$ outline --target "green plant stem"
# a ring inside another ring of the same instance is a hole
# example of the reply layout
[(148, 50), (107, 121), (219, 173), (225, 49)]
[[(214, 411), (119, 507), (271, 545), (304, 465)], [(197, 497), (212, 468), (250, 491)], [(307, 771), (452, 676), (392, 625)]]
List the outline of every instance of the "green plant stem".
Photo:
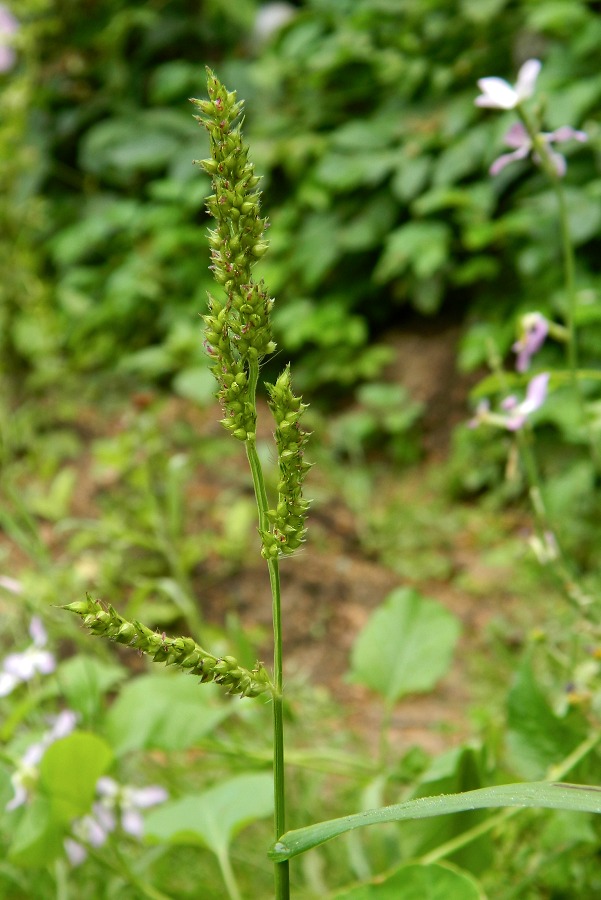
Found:
[(566, 323), (568, 334), (567, 351), (569, 368), (574, 386), (582, 403), (582, 396), (579, 388), (578, 373), (578, 352), (576, 334), (576, 303), (575, 280), (574, 274), (575, 270), (574, 253), (570, 235), (565, 194), (560, 178), (556, 176), (553, 180), (553, 186), (557, 197), (564, 268), (565, 287), (567, 300)]
[(378, 747), (378, 761), (381, 768), (385, 768), (390, 745), (390, 731), (394, 709), (394, 704), (387, 700), (384, 706), (380, 728)]
[[(548, 560), (554, 576), (570, 601), (579, 612), (591, 602), (580, 588), (562, 549), (562, 543), (554, 523), (551, 519), (545, 501), (541, 480), (535, 455), (532, 449), (532, 429), (528, 423), (524, 428), (516, 431), (516, 442), (520, 460), (525, 470), (529, 496), (534, 515), (535, 528), (542, 547), (547, 544), (549, 532), (555, 542), (556, 556)], [(489, 360), (492, 370), (498, 375), (502, 388), (508, 394), (507, 380), (498, 354), (494, 348), (489, 348)]]
[(530, 498), (535, 517), (538, 535), (543, 547), (547, 542), (547, 533), (550, 532), (555, 542), (556, 558), (550, 561), (558, 579), (569, 600), (579, 612), (591, 602), (578, 585), (577, 580), (568, 563), (562, 548), (561, 541), (551, 520), (545, 502), (541, 482), (535, 457), (531, 445), (532, 430), (528, 427), (516, 433), (519, 453), (526, 471)]
[(579, 359), (576, 326), (575, 258), (573, 244), (571, 238), (565, 193), (560, 175), (557, 172), (547, 142), (541, 137), (536, 126), (522, 106), (518, 106), (517, 111), (532, 142), (533, 147), (554, 190), (557, 200), (564, 274), (564, 280), (567, 305), (565, 316), (567, 335), (567, 358), (570, 377), (579, 407), (582, 422), (585, 429), (592, 459), (598, 471), (601, 467), (601, 463), (588, 419), (579, 376)]
[(231, 864), (227, 851), (217, 854), (217, 858), (219, 866), (226, 888), (230, 900), (242, 900), (240, 892)]
[[(282, 649), (281, 598), (278, 558), (268, 560), (268, 567), (272, 599), (273, 637), (274, 642), (273, 679), (274, 683), (273, 702), (273, 737), (274, 817), (275, 837), (276, 841), (286, 830), (285, 785), (283, 716), (283, 672)], [(253, 435), (253, 440), (246, 440), (246, 450), (253, 481), (258, 511), (260, 532), (269, 531), (268, 504), (263, 471), (256, 448), (256, 442)], [(289, 900), (289, 868), (288, 861), (274, 863), (274, 871), (276, 900)], [(249, 395), (254, 403), (258, 376), (258, 363), (251, 360), (249, 375)]]
[(142, 896), (148, 898), (148, 900), (170, 900), (169, 897), (136, 875), (118, 846), (117, 839), (113, 838), (111, 845), (115, 857), (115, 861), (111, 859), (108, 854), (102, 853), (90, 846), (85, 846), (90, 857), (95, 859), (101, 866), (108, 867), (121, 877), (139, 892), (137, 896)]

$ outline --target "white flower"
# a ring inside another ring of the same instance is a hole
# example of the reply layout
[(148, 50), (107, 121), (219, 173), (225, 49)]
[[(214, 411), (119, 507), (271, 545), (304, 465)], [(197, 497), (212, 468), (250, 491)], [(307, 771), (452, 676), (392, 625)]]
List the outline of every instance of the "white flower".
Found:
[(0, 587), (9, 592), (14, 594), (19, 595), (23, 593), (23, 589), (21, 583), (15, 579), (9, 576), (0, 575)]
[(168, 797), (166, 790), (159, 786), (149, 786), (142, 789), (127, 785), (120, 785), (110, 777), (104, 776), (99, 779), (96, 786), (96, 792), (100, 799), (93, 805), (91, 814), (73, 823), (72, 828), (73, 834), (76, 839), (66, 838), (64, 842), (65, 850), (72, 865), (76, 866), (82, 863), (87, 856), (86, 845), (94, 847), (102, 846), (110, 834), (116, 830), (118, 820), (124, 832), (140, 840), (143, 834), (143, 820), (140, 810), (165, 801)]
[(291, 4), (282, 0), (276, 0), (276, 2), (271, 2), (261, 5), (256, 14), (253, 30), (253, 42), (260, 46), (265, 45), (271, 38), (275, 34), (289, 22), (296, 15), (297, 11)]
[(38, 768), (44, 754), (50, 745), (56, 741), (67, 736), (75, 727), (77, 720), (77, 714), (70, 710), (64, 710), (51, 720), (52, 726), (37, 743), (30, 745), (19, 762), (16, 770), (11, 777), (11, 781), (15, 795), (6, 805), (6, 810), (10, 811), (19, 807), (27, 801), (30, 791), (36, 784), (38, 777)]
[(21, 683), (31, 680), (36, 673), (48, 674), (54, 671), (56, 665), (54, 656), (48, 651), (43, 649), (47, 642), (47, 635), (41, 619), (33, 616), (29, 630), (33, 643), (21, 653), (11, 653), (4, 659), (0, 673), (0, 697), (7, 696)]
[(13, 67), (16, 60), (16, 53), (10, 45), (10, 41), (12, 37), (19, 29), (19, 24), (17, 20), (7, 8), (4, 4), (0, 4), (0, 73), (9, 71)]
[(127, 785), (120, 785), (109, 777), (101, 777), (97, 785), (97, 792), (103, 798), (101, 802), (109, 808), (118, 809), (121, 814), (121, 826), (125, 832), (139, 839), (143, 833), (143, 821), (140, 811), (141, 810), (165, 801), (169, 797), (164, 788), (157, 786), (149, 786), (145, 788), (137, 788)]
[(523, 64), (518, 73), (518, 77), (515, 86), (510, 85), (506, 80), (496, 77), (488, 77), (480, 79), (477, 83), (482, 93), (475, 100), (476, 106), (507, 110), (513, 109), (523, 101), (532, 96), (541, 67), (541, 61), (534, 59), (530, 59)]
[(103, 810), (98, 811), (96, 804), (93, 808), (93, 815), (87, 815), (72, 823), (72, 830), (76, 840), (70, 837), (65, 838), (63, 844), (69, 861), (74, 868), (84, 862), (88, 854), (86, 845), (96, 849), (104, 845), (110, 833), (114, 831), (116, 823), (113, 817), (109, 818)]

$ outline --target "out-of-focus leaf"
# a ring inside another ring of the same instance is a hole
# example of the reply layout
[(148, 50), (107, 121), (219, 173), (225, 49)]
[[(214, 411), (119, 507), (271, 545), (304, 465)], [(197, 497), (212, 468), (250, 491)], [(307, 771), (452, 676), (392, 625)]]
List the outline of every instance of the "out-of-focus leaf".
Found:
[(546, 774), (549, 768), (567, 757), (584, 738), (586, 733), (584, 722), (577, 719), (557, 716), (552, 710), (534, 677), (529, 658), (520, 665), (508, 697), (508, 726), (507, 741), (512, 767), (525, 778), (536, 778)]
[(352, 651), (351, 677), (378, 692), (391, 704), (409, 693), (430, 691), (448, 669), (460, 630), (459, 620), (437, 602), (423, 597), (413, 589), (401, 588), (392, 592), (384, 603), (374, 612), (356, 641)]
[(201, 794), (191, 794), (179, 800), (166, 803), (148, 815), (145, 820), (145, 832), (147, 837), (156, 841), (177, 844), (200, 844), (212, 850), (221, 859), (227, 851), (232, 838), (247, 825), (256, 820), (271, 815), (273, 808), (273, 780), (270, 774), (252, 774), (238, 776), (218, 784)]
[(449, 228), (445, 223), (434, 221), (414, 221), (395, 229), (387, 238), (384, 250), (374, 272), (374, 278), (379, 284), (388, 281), (411, 268), (418, 278), (427, 278), (443, 266), (448, 257), (451, 233)]
[(211, 685), (199, 684), (196, 679), (178, 672), (171, 675), (148, 674), (138, 677), (125, 686), (107, 714), (106, 732), (117, 754), (144, 749), (183, 750), (195, 745), (233, 711), (233, 705), (223, 701)]
[(356, 887), (335, 894), (333, 900), (397, 900), (401, 897), (405, 900), (487, 900), (481, 887), (473, 876), (447, 864), (439, 864), (423, 865), (409, 864), (400, 867), (392, 874), (383, 878), (379, 876), (374, 882)]
[(53, 818), (65, 824), (89, 811), (94, 798), (97, 780), (108, 770), (113, 758), (112, 749), (103, 739), (94, 734), (81, 731), (74, 731), (68, 736), (54, 742), (45, 752), (40, 765), (40, 784), (50, 804)]

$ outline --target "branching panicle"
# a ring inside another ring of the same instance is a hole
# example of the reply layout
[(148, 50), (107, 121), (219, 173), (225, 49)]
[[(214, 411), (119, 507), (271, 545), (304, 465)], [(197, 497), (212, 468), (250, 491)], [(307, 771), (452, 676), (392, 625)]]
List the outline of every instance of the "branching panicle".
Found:
[(259, 662), (252, 671), (239, 666), (235, 658), (230, 656), (216, 657), (202, 648), (190, 637), (171, 638), (153, 631), (138, 621), (129, 621), (117, 613), (112, 606), (103, 604), (87, 595), (86, 600), (72, 603), (61, 607), (80, 616), (90, 632), (136, 649), (152, 657), (154, 661), (176, 666), (200, 678), (201, 682), (213, 682), (227, 687), (228, 693), (251, 697), (273, 690), (269, 675)]
[(214, 193), (207, 200), (207, 208), (217, 223), (209, 238), (212, 261), (211, 266), (215, 279), (224, 289), (227, 298), (222, 301), (209, 296), (209, 313), (205, 316), (206, 330), (206, 348), (213, 360), (212, 370), (218, 383), (218, 395), (226, 412), (222, 424), (239, 440), (254, 440), (256, 417), (253, 388), (248, 379), (250, 363), (258, 361), (276, 348), (271, 336), (270, 313), (272, 303), (262, 282), (256, 283), (251, 276), (252, 266), (266, 253), (267, 245), (264, 235), (267, 223), (260, 215), (260, 192), (256, 190), (259, 180), (248, 158), (248, 149), (242, 141), (239, 118), (243, 104), (235, 101), (235, 92), (228, 92), (208, 69), (208, 101), (192, 100), (202, 114), (196, 117), (209, 131), (211, 158), (198, 163), (211, 175)]

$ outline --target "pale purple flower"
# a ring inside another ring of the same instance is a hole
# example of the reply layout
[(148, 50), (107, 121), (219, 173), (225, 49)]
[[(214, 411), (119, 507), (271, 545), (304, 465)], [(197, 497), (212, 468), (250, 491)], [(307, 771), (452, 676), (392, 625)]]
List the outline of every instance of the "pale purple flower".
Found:
[(525, 372), (529, 368), (531, 357), (539, 351), (543, 344), (549, 331), (549, 324), (546, 318), (539, 312), (526, 314), (522, 319), (520, 325), (521, 336), (519, 340), (513, 344), (512, 349), (517, 355), (516, 364), (516, 370), (521, 373)]
[(91, 814), (73, 823), (72, 830), (75, 840), (67, 837), (64, 842), (65, 850), (72, 865), (76, 866), (82, 863), (87, 855), (86, 845), (98, 847), (104, 844), (109, 835), (116, 830), (118, 822), (125, 833), (139, 839), (143, 836), (143, 819), (140, 811), (165, 801), (168, 797), (166, 790), (158, 785), (141, 788), (119, 784), (110, 777), (104, 776), (97, 781), (96, 790), (99, 800), (93, 805)]
[(482, 93), (474, 100), (477, 106), (505, 110), (513, 109), (523, 101), (532, 96), (541, 67), (540, 60), (530, 59), (523, 64), (518, 73), (518, 77), (515, 86), (510, 85), (506, 80), (496, 77), (488, 77), (480, 79), (477, 83)]
[(19, 595), (23, 593), (23, 588), (20, 582), (13, 578), (9, 576), (0, 575), (0, 587), (9, 592), (16, 595)]
[(63, 845), (68, 859), (72, 867), (76, 867), (82, 864), (87, 857), (87, 851), (85, 847), (70, 837), (66, 837), (63, 842)]
[(542, 373), (531, 379), (527, 387), (525, 399), (520, 403), (512, 396), (506, 398), (501, 405), (508, 414), (505, 427), (512, 431), (516, 431), (523, 427), (530, 415), (542, 406), (546, 398), (550, 373)]
[(4, 4), (0, 4), (0, 73), (9, 71), (14, 66), (16, 59), (16, 55), (14, 50), (10, 44), (10, 40), (19, 28), (19, 24), (17, 20)]
[(87, 846), (97, 849), (105, 844), (109, 834), (115, 830), (116, 824), (114, 817), (107, 817), (105, 810), (99, 810), (96, 803), (93, 808), (93, 813), (73, 822), (71, 826), (74, 838), (66, 837), (63, 843), (67, 857), (72, 866), (76, 867), (84, 862), (88, 854)]
[(0, 673), (0, 697), (7, 696), (21, 683), (31, 680), (36, 673), (43, 674), (48, 674), (54, 671), (56, 664), (54, 656), (44, 648), (47, 642), (47, 635), (42, 621), (37, 617), (33, 617), (29, 629), (33, 642), (30, 646), (20, 653), (11, 653), (4, 659)]
[(512, 395), (508, 397), (501, 403), (502, 413), (491, 412), (489, 401), (484, 400), (479, 403), (474, 416), (468, 424), (473, 429), (481, 424), (489, 424), (504, 428), (510, 431), (517, 431), (525, 425), (530, 415), (542, 406), (546, 398), (550, 374), (542, 373), (531, 379), (527, 387), (525, 399), (520, 402)]
[(11, 781), (14, 792), (14, 796), (5, 807), (8, 811), (15, 809), (24, 804), (27, 800), (31, 789), (37, 782), (39, 765), (48, 747), (56, 741), (65, 737), (74, 730), (77, 720), (77, 714), (70, 710), (64, 710), (50, 720), (52, 728), (44, 734), (40, 740), (28, 747), (18, 764), (16, 770), (11, 777)]
[(137, 788), (127, 785), (120, 785), (109, 777), (103, 777), (98, 780), (97, 790), (103, 804), (109, 808), (118, 809), (121, 815), (121, 826), (125, 832), (137, 838), (141, 837), (143, 833), (143, 821), (140, 810), (144, 809), (165, 801), (168, 795), (164, 788), (157, 786), (150, 786), (143, 788)]
[[(489, 170), (491, 175), (496, 175), (512, 162), (526, 158), (533, 151), (533, 142), (524, 125), (520, 122), (515, 122), (504, 137), (504, 141), (507, 146), (514, 148), (511, 153), (503, 154), (494, 161)], [(573, 129), (569, 126), (563, 126), (552, 132), (542, 132), (537, 136), (547, 144), (549, 156), (558, 176), (563, 177), (566, 171), (566, 161), (563, 156), (552, 149), (552, 143), (562, 143), (569, 140), (574, 140), (585, 143), (588, 139), (587, 133)], [(534, 151), (533, 159), (539, 165), (541, 161), (540, 155)]]

